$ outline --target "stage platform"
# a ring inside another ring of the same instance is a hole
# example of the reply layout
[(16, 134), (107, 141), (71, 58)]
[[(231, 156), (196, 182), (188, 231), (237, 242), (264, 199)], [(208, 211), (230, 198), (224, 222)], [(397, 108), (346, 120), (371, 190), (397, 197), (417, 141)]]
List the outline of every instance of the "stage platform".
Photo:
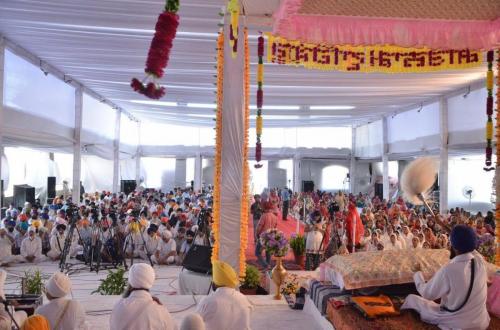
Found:
[[(114, 305), (120, 298), (119, 296), (103, 296), (91, 293), (100, 284), (99, 280), (106, 277), (107, 271), (103, 270), (98, 273), (88, 271), (88, 267), (78, 270), (85, 265), (78, 264), (71, 268), (75, 271), (70, 274), (73, 285), (73, 297), (81, 302), (87, 313), (87, 320), (92, 330), (109, 329), (109, 320), (111, 311)], [(251, 324), (253, 330), (276, 329), (296, 330), (309, 329), (322, 329), (321, 325), (317, 323), (315, 316), (303, 311), (291, 310), (284, 300), (278, 301), (274, 300), (271, 295), (266, 296), (247, 296), (254, 307)], [(154, 266), (157, 276), (155, 284), (151, 291), (154, 295), (158, 296), (170, 312), (179, 325), (184, 317), (195, 310), (196, 305), (204, 296), (193, 296), (179, 295), (177, 277), (182, 268), (177, 266)], [(31, 265), (21, 264), (4, 268), (9, 274), (5, 288), (6, 293), (20, 293), (20, 280), (16, 279), (14, 275), (22, 275), (26, 269), (39, 268), (47, 278), (59, 269), (57, 263), (49, 262), (44, 262), (37, 265)], [(44, 302), (48, 301), (44, 297)]]

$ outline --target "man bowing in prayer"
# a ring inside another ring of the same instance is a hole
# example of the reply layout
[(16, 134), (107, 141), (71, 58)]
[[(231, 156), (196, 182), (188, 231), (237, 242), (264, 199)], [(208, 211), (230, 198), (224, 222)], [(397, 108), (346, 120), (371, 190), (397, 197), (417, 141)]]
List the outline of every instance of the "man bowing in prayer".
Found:
[(213, 287), (215, 291), (201, 300), (197, 307), (196, 312), (202, 316), (207, 330), (250, 330), (250, 316), (252, 307), (247, 298), (235, 289), (239, 283), (238, 276), (232, 267), (227, 263), (220, 261), (215, 261), (212, 267), (213, 281)]
[[(409, 295), (400, 309), (413, 309), (419, 312), (422, 320), (429, 323), (437, 325), (442, 329), (487, 329), (490, 319), (486, 308), (487, 290), (487, 273), (485, 263), (480, 255), (474, 252), (476, 245), (476, 235), (471, 227), (463, 225), (456, 225), (450, 233), (451, 247), (451, 261), (442, 267), (426, 284), (418, 263), (415, 267), (418, 271), (413, 275), (416, 287), (421, 296)], [(440, 304), (434, 303), (436, 299), (440, 299)]]
[(110, 330), (123, 330), (127, 329), (134, 330), (142, 329), (155, 330), (177, 330), (178, 328), (165, 306), (162, 305), (158, 298), (152, 296), (149, 291), (153, 285), (155, 280), (155, 273), (153, 268), (146, 263), (135, 264), (129, 269), (128, 287), (123, 297), (114, 307), (110, 319)]
[(49, 303), (38, 308), (35, 313), (43, 316), (49, 321), (51, 329), (55, 330), (74, 329), (85, 330), (89, 328), (85, 320), (85, 311), (78, 301), (64, 298), (71, 290), (71, 281), (68, 276), (60, 272), (56, 272), (51, 277), (45, 286), (46, 294)]

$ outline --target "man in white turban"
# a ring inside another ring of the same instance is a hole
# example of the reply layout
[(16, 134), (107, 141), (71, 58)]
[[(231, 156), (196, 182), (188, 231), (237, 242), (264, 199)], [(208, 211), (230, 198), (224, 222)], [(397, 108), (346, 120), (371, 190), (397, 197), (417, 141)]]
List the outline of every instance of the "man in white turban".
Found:
[(183, 320), (181, 324), (180, 330), (205, 330), (206, 328), (202, 317), (197, 313), (193, 313), (188, 315), (183, 319)]
[(172, 239), (172, 233), (166, 229), (162, 234), (162, 239), (159, 243), (158, 247), (155, 254), (155, 259), (157, 263), (165, 265), (172, 264), (175, 262), (175, 257), (177, 256), (176, 243), (174, 239)]
[[(11, 317), (5, 308), (4, 304), (0, 302), (0, 330), (8, 329), (8, 330), (12, 329), (13, 323)], [(15, 312), (14, 311), (13, 307), (8, 307), (10, 312), (18, 326), (21, 327), (27, 318), (27, 314), (23, 311), (19, 311)], [(4, 287), (5, 282), (7, 274), (4, 270), (0, 270), (0, 300), (5, 300)]]
[(165, 306), (162, 305), (158, 298), (152, 296), (149, 291), (153, 285), (155, 280), (155, 273), (153, 268), (149, 264), (139, 263), (132, 266), (129, 271), (128, 287), (123, 297), (114, 307), (110, 319), (110, 330), (135, 330), (140, 329), (157, 330), (177, 330), (178, 328)]
[(250, 318), (252, 307), (247, 298), (239, 292), (236, 288), (239, 284), (239, 279), (233, 268), (227, 263), (220, 261), (215, 261), (212, 266), (213, 282), (213, 287), (215, 291), (211, 293), (206, 297), (201, 300), (197, 307), (196, 312), (202, 316), (207, 330), (231, 330), (235, 329), (242, 330), (250, 330)]
[(89, 329), (85, 319), (85, 311), (78, 301), (64, 298), (71, 290), (71, 281), (68, 276), (60, 272), (56, 272), (51, 277), (45, 286), (46, 290), (46, 295), (49, 303), (38, 308), (35, 312), (36, 314), (43, 315), (49, 322), (52, 330), (77, 329)]
[(28, 230), (28, 236), (22, 240), (20, 251), (24, 261), (26, 262), (35, 263), (43, 261), (47, 259), (46, 257), (42, 255), (42, 242), (40, 237), (36, 234), (36, 230), (32, 225)]

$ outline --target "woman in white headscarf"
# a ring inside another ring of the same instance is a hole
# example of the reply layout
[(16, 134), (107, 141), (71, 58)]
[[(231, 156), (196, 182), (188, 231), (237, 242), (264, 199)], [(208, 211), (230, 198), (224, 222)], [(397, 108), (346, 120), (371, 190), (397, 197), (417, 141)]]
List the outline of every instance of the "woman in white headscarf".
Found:
[(128, 329), (133, 330), (141, 329), (156, 330), (178, 330), (177, 326), (167, 309), (161, 303), (156, 297), (153, 297), (149, 291), (154, 284), (155, 276), (154, 268), (147, 264), (142, 263), (135, 264), (130, 268), (128, 281), (129, 285), (123, 297), (114, 307), (110, 319), (110, 330), (124, 330)]
[[(21, 327), (27, 318), (27, 314), (23, 311), (19, 311), (15, 312), (14, 311), (13, 307), (8, 307), (11, 315), (7, 312), (3, 303), (0, 303), (0, 330), (8, 329), (10, 330), (14, 324), (13, 324), (11, 316), (12, 316), (19, 327)], [(5, 300), (4, 287), (5, 282), (7, 274), (4, 270), (0, 270), (0, 296), (1, 300)]]
[(52, 330), (77, 329), (90, 329), (85, 319), (85, 311), (81, 304), (75, 300), (64, 298), (71, 292), (71, 281), (68, 276), (60, 272), (57, 272), (51, 276), (45, 287), (47, 298), (50, 302), (38, 308), (34, 313), (44, 316), (49, 322)]

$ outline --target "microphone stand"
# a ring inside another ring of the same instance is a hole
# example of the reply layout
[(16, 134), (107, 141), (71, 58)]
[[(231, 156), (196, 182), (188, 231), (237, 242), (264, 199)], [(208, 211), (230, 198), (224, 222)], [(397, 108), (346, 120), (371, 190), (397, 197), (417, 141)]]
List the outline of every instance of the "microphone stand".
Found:
[(19, 330), (20, 328), (19, 324), (16, 321), (12, 313), (9, 309), (8, 307), (9, 303), (7, 300), (0, 297), (0, 303), (3, 303), (4, 305), (5, 310), (11, 319), (11, 320), (16, 328), (17, 329)]

